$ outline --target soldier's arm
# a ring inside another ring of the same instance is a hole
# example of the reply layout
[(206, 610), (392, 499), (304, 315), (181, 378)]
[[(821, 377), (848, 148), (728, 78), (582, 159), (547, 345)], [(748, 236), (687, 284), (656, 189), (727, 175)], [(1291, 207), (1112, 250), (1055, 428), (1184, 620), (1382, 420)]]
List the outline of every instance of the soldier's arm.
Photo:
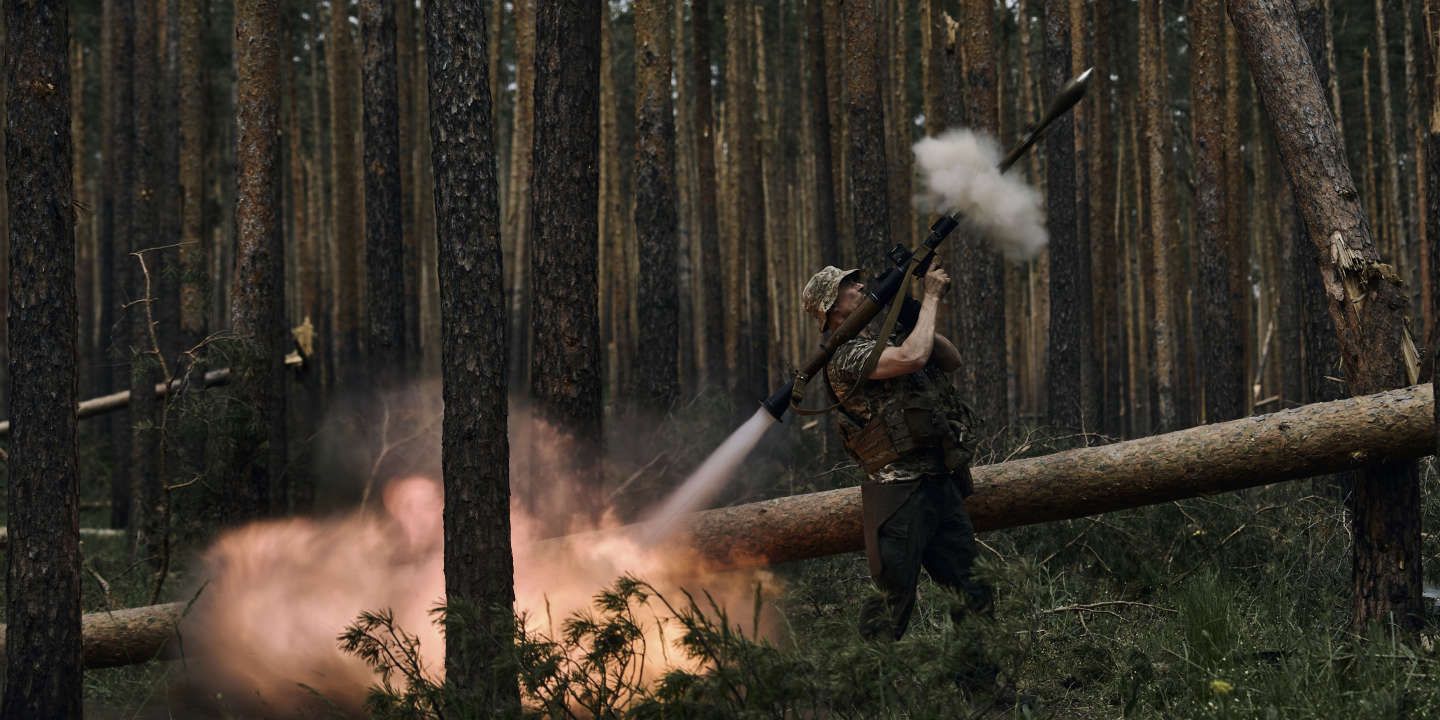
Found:
[(924, 368), (931, 357), (936, 335), (934, 330), (939, 298), (939, 293), (927, 292), (923, 300), (915, 327), (900, 346), (887, 347), (880, 356), (876, 366), (869, 376), (870, 379), (881, 380), (916, 372)]
[(931, 361), (937, 365), (943, 372), (952, 372), (958, 369), (961, 363), (961, 359), (956, 346), (943, 335), (936, 332), (934, 336), (934, 344), (931, 355)]

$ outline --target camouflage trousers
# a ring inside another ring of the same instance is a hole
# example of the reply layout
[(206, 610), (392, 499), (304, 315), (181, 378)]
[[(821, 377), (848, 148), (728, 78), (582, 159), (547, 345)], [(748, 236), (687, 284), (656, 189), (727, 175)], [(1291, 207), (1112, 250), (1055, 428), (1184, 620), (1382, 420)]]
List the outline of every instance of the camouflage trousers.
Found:
[(993, 593), (987, 585), (973, 578), (972, 569), (977, 550), (973, 528), (957, 483), (950, 475), (933, 475), (915, 481), (908, 498), (881, 523), (873, 538), (880, 561), (879, 573), (871, 573), (879, 592), (867, 599), (861, 611), (860, 634), (870, 640), (898, 639), (904, 634), (915, 606), (917, 585), (922, 566), (937, 584), (956, 593), (960, 602), (951, 605), (951, 619), (958, 621), (968, 612), (990, 613)]

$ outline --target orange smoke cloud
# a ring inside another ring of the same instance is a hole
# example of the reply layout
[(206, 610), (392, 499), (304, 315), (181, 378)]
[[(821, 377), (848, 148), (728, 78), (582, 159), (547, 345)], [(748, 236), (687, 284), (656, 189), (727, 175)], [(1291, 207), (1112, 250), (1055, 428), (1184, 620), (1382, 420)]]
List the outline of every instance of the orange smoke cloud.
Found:
[[(183, 624), (188, 684), (228, 706), (271, 716), (293, 715), (327, 704), (357, 713), (376, 676), (359, 658), (341, 651), (336, 638), (363, 611), (392, 610), (397, 625), (418, 637), (427, 673), (438, 680), (443, 674), (444, 639), (430, 611), (443, 602), (443, 490), (438, 482), (420, 475), (389, 482), (382, 492), (382, 509), (357, 510), (339, 518), (262, 521), (225, 533), (202, 557), (204, 586)], [(531, 503), (538, 510), (527, 512), (513, 495), (511, 512), (517, 611), (527, 616), (530, 627), (555, 637), (564, 618), (589, 607), (595, 595), (625, 573), (644, 579), (668, 596), (685, 589), (694, 594), (709, 592), (721, 606), (741, 610), (731, 614), (747, 621), (757, 582), (773, 593), (777, 582), (764, 570), (728, 571), (707, 567), (689, 547), (673, 539), (651, 544), (632, 532), (589, 532), (581, 542), (552, 537), (560, 533), (614, 529), (619, 523), (609, 514), (596, 523), (578, 522), (559, 499), (575, 495), (552, 464), (565, 457), (563, 442), (542, 423), (524, 420), (525, 440), (535, 447), (524, 476), (512, 472), (512, 486), (545, 477), (547, 502)], [(667, 644), (656, 618), (646, 618), (646, 679), (656, 679), (668, 669), (685, 665), (683, 654)]]

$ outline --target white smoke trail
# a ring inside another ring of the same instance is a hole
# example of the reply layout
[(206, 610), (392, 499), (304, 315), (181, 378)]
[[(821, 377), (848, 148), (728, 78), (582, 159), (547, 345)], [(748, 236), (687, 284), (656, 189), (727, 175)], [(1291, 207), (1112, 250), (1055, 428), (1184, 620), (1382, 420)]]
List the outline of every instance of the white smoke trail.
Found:
[(1033, 259), (1048, 242), (1040, 193), (1016, 176), (1001, 175), (997, 168), (1002, 156), (998, 143), (990, 136), (967, 129), (955, 129), (917, 142), (913, 148), (926, 190), (915, 199), (919, 205), (931, 212), (939, 213), (960, 210), (968, 224), (990, 239), (1008, 260), (1017, 261)]

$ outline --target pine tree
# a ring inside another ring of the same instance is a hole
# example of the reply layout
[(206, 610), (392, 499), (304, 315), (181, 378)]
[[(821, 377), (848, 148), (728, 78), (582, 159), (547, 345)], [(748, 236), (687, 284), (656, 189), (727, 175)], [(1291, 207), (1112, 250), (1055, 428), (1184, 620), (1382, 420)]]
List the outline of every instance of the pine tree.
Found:
[(6, 681), (0, 719), (80, 718), (82, 689), (80, 560), (78, 523), (78, 455), (75, 408), (77, 397), (75, 254), (70, 125), (68, 3), (63, 0), (12, 1), (4, 4), (4, 21), (8, 34), (4, 43), (7, 215), (10, 245), (8, 287), (8, 399), (13, 424), (8, 457)]
[[(426, 12), (436, 208), (439, 235), (444, 413), (442, 439), (447, 615), (446, 682), (458, 695), (457, 715), (472, 717), (509, 716), (519, 709), (519, 691), (513, 667), (513, 562), (510, 545), (506, 378), (506, 325), (499, 227), (500, 220), (490, 96), (487, 87), (486, 21), (482, 0), (436, 0), (427, 5)], [(552, 21), (583, 16), (574, 7), (557, 17), (542, 17), (537, 29), (542, 48), (555, 49)], [(537, 159), (554, 157), (537, 151)]]

